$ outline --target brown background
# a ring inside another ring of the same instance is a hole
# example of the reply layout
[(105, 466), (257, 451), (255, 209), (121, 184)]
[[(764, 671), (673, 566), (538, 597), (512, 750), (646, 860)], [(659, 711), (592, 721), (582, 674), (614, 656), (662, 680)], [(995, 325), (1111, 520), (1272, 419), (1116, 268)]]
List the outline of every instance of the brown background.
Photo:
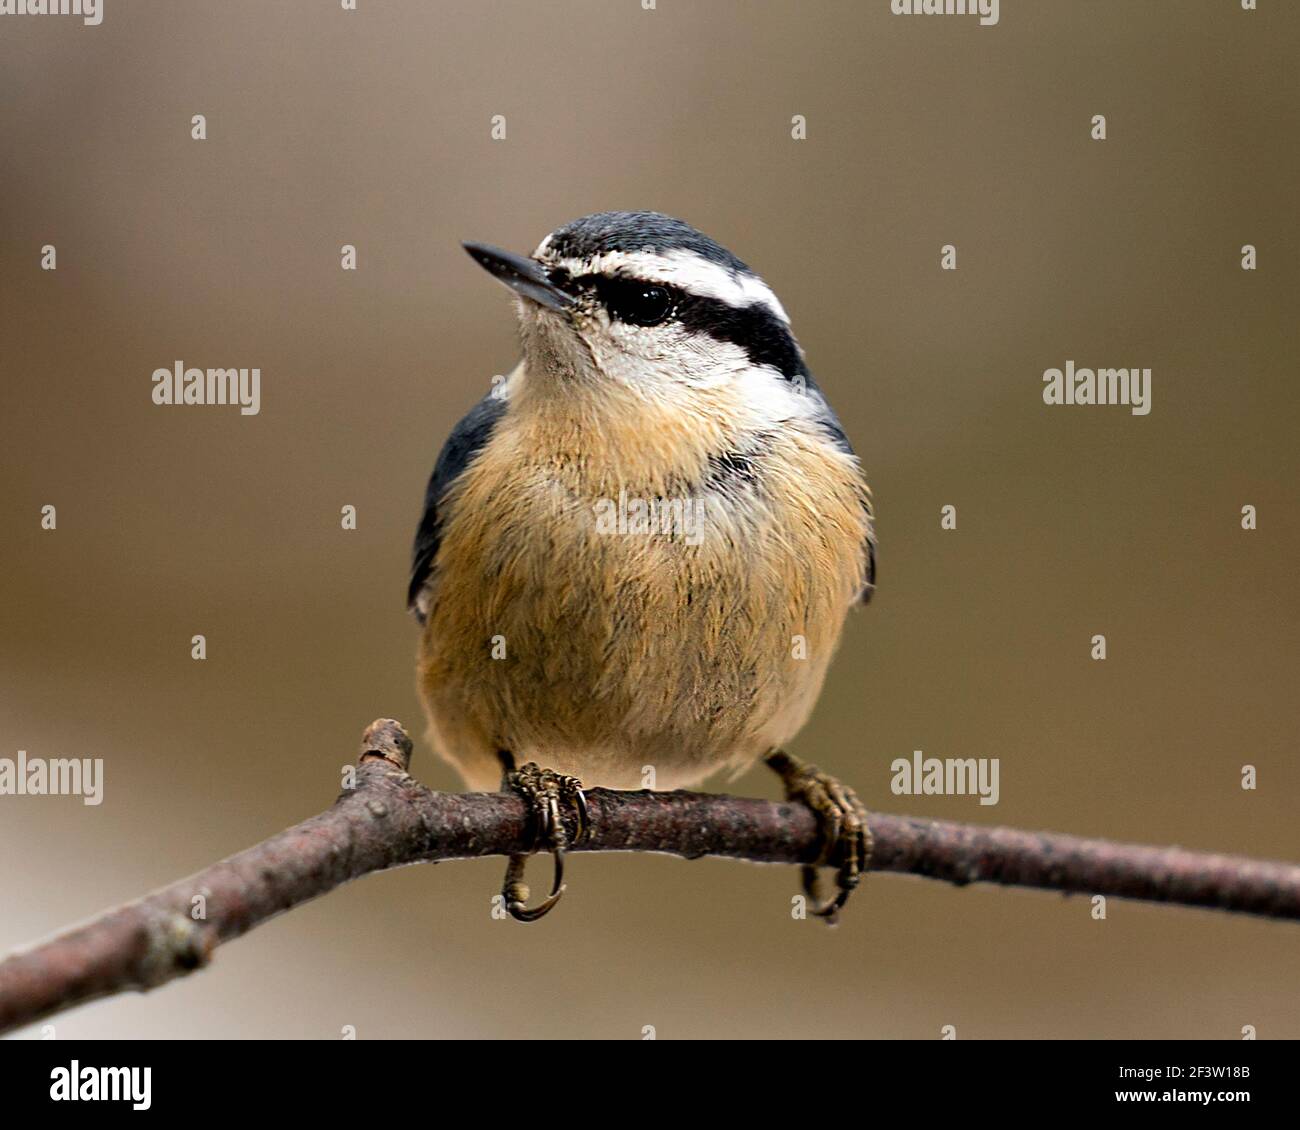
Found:
[[(867, 467), (878, 499), (882, 567), (877, 601), (853, 617), (815, 718), (794, 745), (887, 810), (1297, 859), (1297, 280), (1297, 5), (1004, 0), (996, 28), (965, 18), (891, 17), (886, 0), (833, 3), (447, 3), (145, 3), (108, 0), (102, 27), (51, 17), (0, 21), (0, 460), (0, 755), (104, 757), (107, 799), (0, 798), (0, 949), (29, 940), (237, 850), (328, 803), (365, 723), (388, 713), (423, 731), (412, 680), (416, 628), (402, 609), (408, 549), (428, 468), (449, 427), (516, 357), (509, 303), (457, 247), (467, 237), (528, 251), (552, 227), (590, 210), (649, 207), (686, 217), (752, 263), (776, 289)], [(57, 1019), (60, 1036), (324, 1036), (549, 1036), (875, 1036), (1126, 1037), (1300, 1037), (1296, 927), (1115, 901), (1097, 923), (1086, 899), (873, 877), (834, 932), (789, 917), (793, 872), (718, 861), (580, 856), (562, 908), (533, 929), (490, 918), (500, 860), (406, 869), (353, 884), (220, 951), (212, 969), (153, 995), (102, 1002)], [(261, 366), (263, 413), (154, 407), (149, 374), (179, 358), (194, 366)], [(1154, 369), (1153, 413), (1043, 406), (1040, 374), (1066, 362)], [(1001, 803), (890, 795), (889, 761), (912, 752), (1002, 759)], [(458, 784), (421, 744), (413, 768), (435, 788)], [(755, 769), (733, 788), (775, 797), (776, 781)], [(341, 244), (359, 247), (360, 271), (339, 270)], [(1109, 140), (1089, 140), (1091, 114), (1108, 115)], [(190, 140), (191, 114), (207, 114), (209, 141)], [(44, 503), (58, 505), (58, 532), (38, 529)], [(58, 246), (58, 271), (38, 269), (43, 243)], [(359, 531), (338, 528), (344, 503), (359, 507)], [(938, 269), (946, 242), (959, 247), (959, 271)], [(1246, 242), (1260, 247), (1257, 273), (1238, 266)], [(1259, 531), (1239, 529), (1244, 503), (1259, 507)], [(1110, 659), (1089, 660), (1095, 632), (1108, 635)], [(189, 659), (192, 634), (208, 636), (207, 662)], [(807, 115), (809, 140), (790, 140), (791, 115)], [(1258, 791), (1238, 787), (1244, 763), (1259, 767)], [(938, 527), (946, 503), (959, 507), (958, 531)], [(496, 113), (507, 115), (508, 141), (488, 139)]]

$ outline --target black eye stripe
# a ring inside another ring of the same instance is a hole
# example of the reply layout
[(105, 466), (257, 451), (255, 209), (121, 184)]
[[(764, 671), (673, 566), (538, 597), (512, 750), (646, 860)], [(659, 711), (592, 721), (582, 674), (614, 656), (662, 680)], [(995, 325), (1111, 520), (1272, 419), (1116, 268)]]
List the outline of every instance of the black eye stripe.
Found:
[(788, 379), (807, 372), (795, 339), (786, 324), (767, 305), (756, 303), (742, 307), (735, 307), (716, 299), (690, 294), (683, 296), (676, 309), (676, 319), (688, 330), (709, 335), (716, 340), (731, 343), (743, 349), (751, 364), (771, 366)]
[(593, 292), (607, 309), (613, 288), (656, 286), (667, 290), (674, 297), (670, 317), (689, 332), (706, 334), (716, 340), (733, 344), (743, 349), (751, 364), (771, 366), (789, 380), (799, 375), (807, 376), (807, 370), (795, 340), (786, 323), (767, 305), (759, 303), (736, 307), (717, 299), (681, 291), (666, 284), (624, 277), (593, 274), (570, 276), (564, 271), (565, 281), (553, 278), (556, 283), (572, 293), (583, 291)]

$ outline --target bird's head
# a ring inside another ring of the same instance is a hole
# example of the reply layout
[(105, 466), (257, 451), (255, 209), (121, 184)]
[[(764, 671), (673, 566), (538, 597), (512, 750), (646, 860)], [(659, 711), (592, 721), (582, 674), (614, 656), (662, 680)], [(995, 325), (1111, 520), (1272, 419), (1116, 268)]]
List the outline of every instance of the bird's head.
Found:
[(707, 388), (741, 375), (795, 383), (808, 374), (785, 312), (770, 288), (740, 259), (684, 222), (653, 212), (604, 212), (577, 219), (546, 236), (530, 258), (481, 244), (465, 243), (469, 255), (517, 295), (526, 371), (589, 382), (613, 380), (650, 394), (683, 385)]

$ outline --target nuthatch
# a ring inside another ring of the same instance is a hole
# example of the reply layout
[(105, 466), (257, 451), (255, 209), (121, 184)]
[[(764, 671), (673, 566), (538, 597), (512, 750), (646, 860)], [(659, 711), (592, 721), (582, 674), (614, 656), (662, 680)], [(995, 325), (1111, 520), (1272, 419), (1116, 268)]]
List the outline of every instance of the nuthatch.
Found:
[(718, 770), (741, 771), (761, 757), (783, 777), (787, 798), (806, 801), (819, 816), (823, 848), (819, 863), (838, 862), (838, 893), (824, 904), (817, 895), (815, 866), (802, 869), (813, 912), (832, 920), (870, 859), (865, 813), (849, 788), (782, 752), (814, 706), (849, 607), (871, 596), (876, 559), (869, 490), (842, 427), (810, 374), (780, 302), (760, 278), (730, 252), (682, 221), (652, 212), (609, 212), (583, 217), (551, 233), (528, 258), (477, 243), (464, 244), (471, 257), (515, 293), (524, 355), (516, 368), (457, 424), (435, 464), (415, 542), (408, 602), (423, 626), (417, 674), (435, 748), (473, 788), (494, 787), (502, 778), (528, 800), (539, 845), (556, 853), (556, 881), (542, 906), (527, 909), (522, 857), (512, 858), (504, 892), (512, 916), (527, 920), (546, 912), (559, 896), (566, 836), (561, 807), (577, 807), (580, 837), (586, 786), (675, 788), (694, 785)]

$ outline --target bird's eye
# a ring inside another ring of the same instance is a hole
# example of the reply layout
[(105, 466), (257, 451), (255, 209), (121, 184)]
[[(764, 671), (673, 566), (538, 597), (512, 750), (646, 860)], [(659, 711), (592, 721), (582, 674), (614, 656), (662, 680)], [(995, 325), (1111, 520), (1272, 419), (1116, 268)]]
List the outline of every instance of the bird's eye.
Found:
[(671, 314), (675, 304), (675, 294), (669, 287), (633, 280), (610, 279), (598, 284), (600, 298), (612, 316), (624, 322), (640, 326), (653, 326), (663, 323)]

